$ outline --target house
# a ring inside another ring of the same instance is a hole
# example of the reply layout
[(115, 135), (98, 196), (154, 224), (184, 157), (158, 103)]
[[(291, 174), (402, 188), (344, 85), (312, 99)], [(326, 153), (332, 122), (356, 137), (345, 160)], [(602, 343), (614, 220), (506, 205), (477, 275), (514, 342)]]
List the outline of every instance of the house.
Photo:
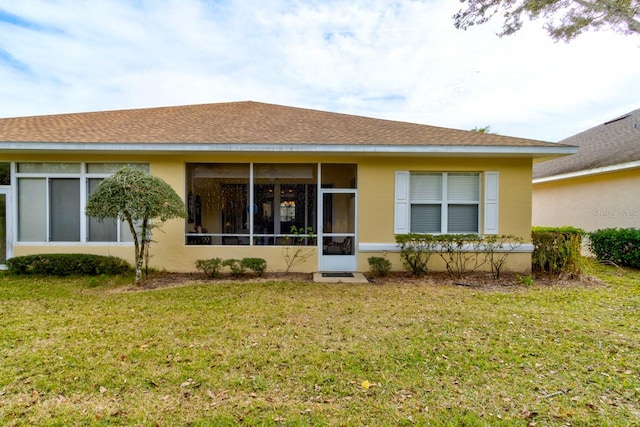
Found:
[[(530, 241), (531, 211), (531, 172), (534, 159), (552, 158), (576, 152), (573, 147), (539, 141), (253, 102), (211, 104), (0, 119), (0, 161), (2, 168), (0, 192), (4, 205), (7, 257), (48, 252), (78, 252), (114, 255), (132, 261), (131, 238), (126, 227), (114, 220), (100, 223), (83, 215), (87, 198), (100, 182), (125, 164), (144, 169), (168, 182), (186, 202), (189, 218), (168, 221), (154, 237), (150, 266), (171, 271), (193, 271), (196, 259), (258, 257), (266, 259), (270, 270), (284, 270), (283, 249), (293, 244), (292, 226), (299, 230), (295, 242), (306, 245), (314, 254), (298, 271), (367, 271), (369, 256), (388, 256), (396, 270), (402, 268), (394, 235), (408, 232), (510, 234)], [(530, 270), (530, 243), (511, 257), (508, 268), (519, 271)]]
[(535, 165), (533, 169), (533, 210), (532, 219), (533, 225), (544, 226), (573, 226), (589, 231), (607, 228), (640, 228), (640, 108), (561, 141), (561, 143), (579, 146), (577, 155), (546, 161)]

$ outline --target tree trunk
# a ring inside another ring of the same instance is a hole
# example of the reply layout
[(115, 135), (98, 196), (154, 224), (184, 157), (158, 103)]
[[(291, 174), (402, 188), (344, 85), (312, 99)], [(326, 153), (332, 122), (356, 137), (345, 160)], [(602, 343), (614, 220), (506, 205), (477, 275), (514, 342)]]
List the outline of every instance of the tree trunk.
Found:
[(136, 256), (135, 277), (135, 285), (138, 286), (142, 284), (142, 277), (143, 257), (136, 250)]
[(144, 280), (142, 276), (144, 261), (145, 250), (146, 240), (143, 234), (139, 241), (136, 237), (136, 242), (135, 271), (135, 285), (138, 286), (142, 284)]
[(142, 274), (143, 256), (144, 246), (140, 240), (136, 231), (133, 220), (130, 215), (125, 215), (125, 218), (129, 226), (134, 242), (135, 264), (134, 266), (135, 270), (135, 279), (134, 283), (136, 287), (142, 284)]

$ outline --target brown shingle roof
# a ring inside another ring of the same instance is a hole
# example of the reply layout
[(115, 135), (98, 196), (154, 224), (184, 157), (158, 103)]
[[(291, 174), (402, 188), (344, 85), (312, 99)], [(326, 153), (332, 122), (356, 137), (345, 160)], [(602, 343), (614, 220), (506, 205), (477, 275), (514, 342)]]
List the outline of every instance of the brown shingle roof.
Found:
[(560, 141), (564, 144), (577, 145), (579, 149), (577, 154), (548, 161), (534, 165), (533, 174), (534, 179), (616, 165), (637, 161), (640, 161), (640, 108), (631, 112), (585, 131)]
[(239, 102), (111, 111), (0, 119), (0, 141), (11, 142), (131, 143), (286, 144), (304, 144), (425, 145), (536, 147), (553, 147), (558, 145), (546, 142), (401, 122), (247, 101)]

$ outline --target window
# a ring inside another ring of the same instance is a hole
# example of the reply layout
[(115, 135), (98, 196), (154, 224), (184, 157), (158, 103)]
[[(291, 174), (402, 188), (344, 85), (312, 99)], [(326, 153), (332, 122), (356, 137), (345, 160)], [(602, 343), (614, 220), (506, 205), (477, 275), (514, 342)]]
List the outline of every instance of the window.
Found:
[(11, 167), (10, 163), (0, 163), (0, 185), (11, 185)]
[[(454, 172), (435, 173), (431, 172), (396, 172), (396, 181), (395, 234), (412, 233), (442, 234), (449, 233), (480, 233), (481, 205), (481, 173)], [(497, 172), (485, 172), (484, 234), (492, 234), (497, 232)]]
[(186, 165), (187, 205), (188, 218), (186, 222), (186, 245), (250, 245), (269, 245), (286, 244), (292, 227), (303, 229), (310, 227), (315, 231), (316, 209), (317, 164), (215, 164), (193, 163)]
[[(316, 176), (317, 164), (253, 164), (254, 183), (253, 187), (254, 193), (254, 233), (257, 237), (254, 243), (259, 245), (282, 244), (290, 243), (286, 237), (291, 234), (292, 227), (301, 230), (311, 229), (316, 232), (316, 194), (317, 180)], [(307, 234), (302, 230), (301, 234)]]
[[(317, 241), (311, 234), (318, 234), (318, 194), (321, 188), (346, 189), (357, 189), (357, 164), (276, 163), (187, 163), (186, 167), (185, 188), (188, 217), (185, 223), (185, 244), (190, 245), (290, 245), (294, 226), (305, 245), (316, 245)], [(324, 232), (338, 232), (344, 227), (351, 227), (347, 233), (354, 233), (354, 221), (347, 223), (345, 219), (334, 214), (334, 209), (350, 209), (355, 212), (354, 199), (341, 195), (324, 196)], [(320, 166), (322, 180), (317, 179)]]
[[(132, 242), (128, 226), (120, 223), (114, 219), (107, 219), (101, 223), (93, 218), (86, 217), (83, 211), (87, 198), (97, 187), (101, 180), (111, 175), (125, 164), (117, 163), (17, 163), (18, 209), (18, 241), (25, 242)], [(148, 171), (148, 164), (129, 164), (129, 166)]]
[[(113, 218), (106, 218), (101, 222), (92, 217), (87, 217), (87, 241), (92, 242), (133, 242), (133, 240), (128, 223), (125, 221), (118, 223), (117, 219)], [(87, 198), (95, 191), (100, 183), (105, 178), (87, 178)]]
[(80, 241), (80, 179), (72, 178), (48, 178), (49, 190), (49, 219), (50, 241), (54, 241), (71, 242)]
[(248, 164), (187, 164), (186, 169), (187, 177), (186, 181), (187, 189), (187, 244), (248, 244), (248, 212), (250, 168)]

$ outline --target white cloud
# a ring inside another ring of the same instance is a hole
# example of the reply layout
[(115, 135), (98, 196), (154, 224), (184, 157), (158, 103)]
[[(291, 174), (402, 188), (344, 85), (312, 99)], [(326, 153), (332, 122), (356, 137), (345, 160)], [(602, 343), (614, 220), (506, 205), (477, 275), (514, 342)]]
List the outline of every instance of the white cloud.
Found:
[(451, 17), (460, 4), (444, 0), (430, 1), (339, 1), (224, 1), (170, 0), (154, 2), (98, 1), (93, 2), (25, 0), (9, 2), (0, 7), (0, 90), (0, 116), (9, 116), (244, 100), (270, 102), (466, 129), (488, 125), (499, 133), (555, 141), (640, 106), (634, 88), (640, 87), (640, 37), (603, 32), (585, 34), (569, 44), (552, 42), (535, 21), (513, 37), (498, 38), (495, 34), (498, 22), (464, 31), (454, 29)]

